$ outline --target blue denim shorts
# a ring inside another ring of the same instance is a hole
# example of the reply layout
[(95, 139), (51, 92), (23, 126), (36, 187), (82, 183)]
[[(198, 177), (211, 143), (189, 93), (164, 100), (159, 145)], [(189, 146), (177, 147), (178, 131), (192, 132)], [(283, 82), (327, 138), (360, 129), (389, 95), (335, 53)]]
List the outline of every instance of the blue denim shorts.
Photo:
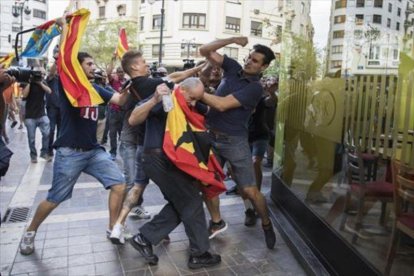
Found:
[(226, 160), (230, 163), (235, 181), (238, 187), (243, 188), (243, 187), (256, 186), (255, 179), (252, 157), (247, 137), (233, 136), (222, 134), (215, 134), (211, 133), (212, 144), (213, 148), (221, 163), (223, 165)]
[(82, 171), (83, 172), (92, 176), (102, 183), (105, 189), (110, 189), (110, 187), (119, 184), (124, 184), (125, 180), (123, 175), (117, 164), (111, 160), (110, 154), (106, 152), (103, 148), (98, 148), (87, 151), (80, 151), (66, 147), (61, 147), (57, 149), (54, 161), (53, 170), (53, 177), (52, 186), (48, 192), (47, 201), (58, 204), (66, 200), (71, 198), (74, 186)]
[(135, 179), (134, 181), (135, 185), (145, 186), (149, 183), (149, 179), (145, 173), (143, 169), (142, 157), (143, 155), (143, 146), (141, 145), (139, 145), (136, 152), (136, 171)]
[(252, 152), (252, 156), (255, 156), (263, 158), (265, 153), (268, 146), (269, 140), (267, 139), (260, 139), (262, 140), (257, 140), (251, 143), (250, 146)]

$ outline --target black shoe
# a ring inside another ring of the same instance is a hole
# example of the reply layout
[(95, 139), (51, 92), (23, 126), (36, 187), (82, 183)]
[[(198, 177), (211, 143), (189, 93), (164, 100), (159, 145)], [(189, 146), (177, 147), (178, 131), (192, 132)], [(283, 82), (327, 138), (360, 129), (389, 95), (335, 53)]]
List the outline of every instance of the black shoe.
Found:
[(255, 211), (250, 208), (245, 211), (245, 223), (244, 221), (245, 226), (254, 226), (256, 223), (257, 218), (256, 215)]
[(158, 261), (158, 257), (153, 252), (152, 245), (147, 239), (146, 241), (145, 237), (140, 233), (136, 235), (130, 240), (131, 245), (138, 251), (139, 251), (141, 255), (145, 258), (149, 265), (157, 265)]
[(270, 221), (268, 225), (262, 225), (265, 237), (265, 241), (266, 241), (267, 248), (272, 249), (274, 248), (276, 241), (276, 236), (271, 222)]
[(50, 155), (46, 154), (41, 154), (40, 157), (44, 159), (48, 162), (51, 162), (53, 159)]
[(18, 122), (17, 121), (13, 121), (10, 126), (12, 128), (14, 128), (17, 124)]
[(200, 268), (213, 266), (219, 264), (221, 261), (221, 256), (217, 254), (212, 254), (207, 251), (208, 252), (206, 252), (199, 256), (190, 256), (188, 263), (188, 267), (191, 269), (196, 269)]
[(238, 195), (239, 193), (236, 185), (226, 191), (226, 195)]
[(224, 220), (220, 220), (218, 223), (214, 223), (214, 222), (210, 220), (210, 224), (208, 229), (209, 235), (209, 239), (211, 239), (213, 238), (220, 233), (224, 232), (228, 228), (227, 224)]

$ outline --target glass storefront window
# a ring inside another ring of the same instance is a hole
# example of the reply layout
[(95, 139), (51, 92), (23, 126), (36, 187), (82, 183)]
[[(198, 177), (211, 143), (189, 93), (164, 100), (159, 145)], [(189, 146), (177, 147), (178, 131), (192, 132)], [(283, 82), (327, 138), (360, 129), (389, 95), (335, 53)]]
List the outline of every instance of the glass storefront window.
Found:
[[(276, 135), (273, 171), (296, 196), (347, 243), (359, 252), (361, 256), (380, 272), (384, 272), (396, 216), (394, 209), (392, 161), (396, 160), (414, 169), (414, 38), (412, 34), (414, 26), (408, 24), (403, 28), (396, 28), (394, 23), (397, 18), (397, 10), (401, 10), (401, 16), (405, 16), (404, 22), (413, 22), (414, 9), (408, 0), (396, 1), (389, 0), (375, 1), (375, 7), (367, 1), (350, 1), (344, 6), (341, 1), (316, 1), (311, 1), (311, 10), (307, 11), (307, 16), (288, 16), (296, 10), (294, 6), (284, 7), (286, 16), (282, 34), (279, 95), (275, 127)], [(414, 275), (414, 239), (402, 234), (399, 250), (402, 254), (397, 254), (393, 261), (391, 275)], [(300, 24), (313, 26), (313, 32), (305, 34), (296, 29)], [(407, 204), (407, 211), (414, 215), (414, 206)], [(343, 18), (345, 22), (338, 26), (339, 18)], [(363, 176), (358, 184), (358, 172)], [(359, 165), (370, 171), (364, 173)], [(396, 13), (385, 16), (390, 10)], [(359, 171), (351, 171), (355, 166)]]

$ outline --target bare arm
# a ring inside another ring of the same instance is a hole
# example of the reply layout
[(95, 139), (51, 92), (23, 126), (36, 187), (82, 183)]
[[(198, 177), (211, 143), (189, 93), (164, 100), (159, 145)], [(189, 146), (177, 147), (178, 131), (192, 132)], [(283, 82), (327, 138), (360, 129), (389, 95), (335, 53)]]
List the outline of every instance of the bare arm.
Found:
[(30, 91), (30, 83), (28, 83), (24, 88), (22, 92), (22, 97), (25, 98), (27, 97)]
[(248, 41), (247, 37), (230, 37), (232, 38), (221, 39), (202, 45), (199, 50), (200, 50), (200, 54), (205, 57), (212, 63), (216, 65), (221, 66), (223, 62), (223, 56), (219, 54), (215, 51), (226, 46), (234, 43), (243, 46), (247, 45)]
[(192, 76), (198, 72), (203, 68), (204, 64), (199, 65), (199, 66), (188, 69), (184, 71), (173, 72), (167, 76), (172, 82), (177, 83), (181, 82), (182, 81), (187, 78)]
[(114, 67), (114, 63), (116, 59), (116, 53), (113, 53), (113, 55), (109, 64), (106, 70), (107, 76), (108, 76), (108, 80), (112, 80), (112, 74)]
[(127, 101), (129, 96), (130, 96), (129, 89), (131, 85), (131, 82), (129, 85), (122, 89), (119, 93), (117, 92), (114, 93), (109, 102), (109, 103), (116, 104), (116, 105), (123, 106), (126, 102)]
[(38, 82), (37, 82), (46, 93), (51, 94), (52, 92), (52, 90), (42, 81)]
[(204, 103), (213, 108), (221, 112), (223, 112), (230, 109), (236, 108), (241, 106), (241, 103), (231, 94), (228, 95), (224, 97), (222, 97), (206, 93), (204, 93), (202, 100)]
[(161, 100), (162, 99), (162, 95), (169, 93), (169, 91), (168, 87), (164, 84), (160, 84), (159, 86), (158, 84), (156, 91), (153, 95), (152, 98), (143, 104), (137, 107), (135, 107), (130, 116), (128, 120), (129, 124), (132, 126), (137, 125), (145, 121), (153, 107), (158, 104)]

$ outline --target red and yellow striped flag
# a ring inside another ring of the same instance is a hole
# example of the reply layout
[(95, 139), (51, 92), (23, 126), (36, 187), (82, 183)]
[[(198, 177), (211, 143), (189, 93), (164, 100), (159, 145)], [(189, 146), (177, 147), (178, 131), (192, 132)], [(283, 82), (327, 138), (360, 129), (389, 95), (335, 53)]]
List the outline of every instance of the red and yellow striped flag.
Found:
[(116, 54), (120, 60), (122, 57), (129, 48), (128, 46), (126, 32), (124, 28), (121, 28), (119, 33), (118, 42), (116, 50)]
[(10, 66), (12, 62), (15, 57), (15, 53), (13, 52), (11, 53), (10, 53), (5, 56), (0, 58), (0, 64), (2, 67), (2, 68), (6, 69)]
[(223, 182), (224, 176), (222, 169), (215, 157), (212, 151), (210, 141), (204, 125), (204, 117), (191, 109), (186, 102), (178, 86), (172, 94), (174, 104), (174, 108), (168, 113), (163, 145), (163, 150), (170, 160), (174, 163), (176, 167), (198, 180), (203, 184), (201, 188), (204, 194), (209, 198), (211, 198), (218, 195), (226, 190), (225, 186)]
[(58, 69), (63, 88), (72, 106), (77, 107), (95, 106), (104, 102), (88, 79), (81, 66), (77, 58), (80, 46), (81, 38), (85, 30), (90, 15), (90, 11), (86, 9), (80, 9), (67, 17), (68, 31), (64, 33), (61, 41), (60, 50), (58, 61)]

